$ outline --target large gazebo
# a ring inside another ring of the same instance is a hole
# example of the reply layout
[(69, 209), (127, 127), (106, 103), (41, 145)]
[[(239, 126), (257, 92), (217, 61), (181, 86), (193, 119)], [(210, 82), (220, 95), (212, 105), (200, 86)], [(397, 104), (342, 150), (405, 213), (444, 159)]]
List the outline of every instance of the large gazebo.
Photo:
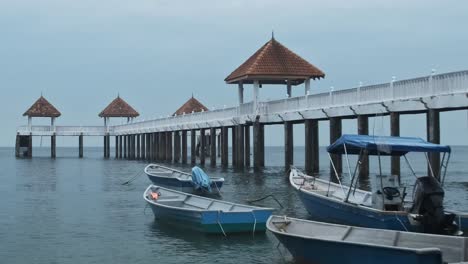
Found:
[(99, 115), (99, 117), (104, 118), (104, 123), (106, 127), (109, 120), (109, 118), (116, 118), (120, 117), (123, 118), (127, 118), (127, 122), (129, 122), (134, 118), (139, 116), (139, 113), (131, 106), (124, 100), (118, 95)]
[(40, 117), (51, 118), (51, 128), (53, 131), (55, 124), (55, 118), (59, 117), (61, 115), (60, 111), (56, 108), (46, 99), (41, 95), (40, 98), (35, 101), (35, 103), (22, 115), (28, 117), (28, 128), (31, 129), (32, 123), (32, 118), (35, 117)]
[[(41, 95), (35, 102), (23, 115), (28, 117), (28, 129), (31, 133), (32, 129), (32, 118), (37, 117), (47, 118), (51, 118), (50, 132), (52, 132), (51, 139), (51, 157), (54, 158), (56, 157), (56, 146), (55, 123), (55, 119), (61, 115), (60, 111)], [(16, 147), (16, 156), (20, 156), (20, 149), (23, 145), (27, 145), (27, 152), (26, 156), (31, 157), (32, 155), (32, 133), (28, 136), (18, 137)]]
[[(292, 86), (296, 86), (305, 83), (305, 95), (310, 94), (310, 79), (314, 80), (324, 78), (325, 74), (318, 68), (299, 56), (277, 41), (272, 34), (272, 38), (236, 69), (224, 79), (227, 84), (238, 84), (238, 89), (239, 105), (244, 104), (243, 93), (244, 89), (243, 84), (253, 84), (253, 100), (252, 111), (257, 114), (259, 95), (259, 89), (265, 84), (275, 84), (286, 85), (288, 98), (292, 96)], [(264, 166), (264, 133), (263, 125), (258, 122), (254, 122), (254, 167), (257, 168)], [(285, 135), (285, 166), (288, 167), (292, 164), (293, 158), (293, 125), (291, 121), (284, 121)], [(245, 159), (243, 154), (244, 150), (241, 144), (233, 144), (236, 158), (235, 163), (242, 167)], [(240, 142), (244, 141), (244, 134), (248, 137), (249, 129), (243, 130), (242, 125), (239, 125), (236, 132), (233, 128), (233, 137), (237, 137), (235, 141)], [(310, 123), (306, 122), (306, 129), (312, 126)], [(245, 149), (249, 151), (250, 147), (246, 145)], [(227, 142), (227, 137), (222, 141)]]
[(243, 84), (253, 84), (254, 88), (253, 93), (253, 99), (255, 108), (258, 101), (258, 92), (263, 84), (277, 84), (286, 85), (288, 97), (291, 97), (291, 87), (305, 83), (305, 92), (307, 95), (310, 91), (310, 79), (314, 80), (324, 78), (325, 74), (319, 69), (296, 54), (280, 43), (272, 36), (271, 40), (266, 43), (241, 65), (225, 78), (225, 82), (229, 84), (238, 84), (239, 98), (239, 103), (243, 105)]
[(174, 116), (182, 115), (197, 112), (201, 112), (208, 111), (208, 108), (201, 103), (200, 101), (193, 97), (193, 94), (192, 97), (183, 104), (173, 115)]
[[(127, 118), (127, 124), (134, 118), (139, 116), (139, 113), (131, 106), (118, 95), (99, 115), (99, 117), (104, 118), (104, 125), (107, 132), (108, 124), (109, 118)], [(110, 158), (110, 136), (106, 133), (104, 137), (104, 158)], [(122, 136), (116, 136), (116, 149), (122, 146)], [(128, 140), (134, 140), (134, 135), (131, 139), (126, 136), (124, 140), (124, 146), (128, 148), (127, 143), (133, 143)], [(116, 150), (116, 158), (119, 154)], [(118, 151), (121, 153), (123, 151)]]

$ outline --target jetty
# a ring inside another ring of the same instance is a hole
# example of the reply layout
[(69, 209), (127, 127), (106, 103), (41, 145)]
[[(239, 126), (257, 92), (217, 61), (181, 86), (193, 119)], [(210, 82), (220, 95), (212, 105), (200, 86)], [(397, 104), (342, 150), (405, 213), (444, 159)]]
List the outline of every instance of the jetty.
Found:
[[(111, 154), (110, 138), (115, 137), (115, 158), (187, 163), (188, 138), (190, 137), (191, 163), (196, 164), (196, 143), (203, 151), (209, 145), (211, 166), (215, 166), (217, 161), (215, 152), (220, 155), (221, 166), (228, 167), (229, 147), (231, 147), (232, 166), (239, 168), (253, 167), (259, 169), (265, 166), (265, 156), (264, 135), (266, 126), (276, 124), (284, 124), (284, 148), (285, 154), (284, 167), (289, 168), (294, 162), (293, 150), (294, 146), (293, 130), (295, 124), (303, 123), (305, 127), (305, 172), (311, 174), (319, 172), (319, 122), (328, 120), (330, 125), (330, 143), (334, 141), (342, 135), (342, 119), (355, 119), (357, 123), (357, 133), (363, 135), (369, 134), (369, 116), (390, 115), (390, 136), (400, 136), (400, 116), (425, 113), (427, 118), (427, 141), (440, 144), (440, 112), (468, 109), (468, 71), (461, 71), (438, 74), (432, 73), (425, 76), (398, 81), (393, 78), (390, 82), (379, 84), (355, 87), (315, 94), (311, 92), (314, 86), (311, 82), (325, 77), (325, 73), (290, 50), (273, 37), (268, 42), (224, 79), (226, 83), (236, 85), (238, 90), (238, 104), (227, 108), (212, 110), (205, 108), (194, 111), (189, 106), (197, 102), (189, 102), (172, 116), (141, 121), (134, 120), (139, 114), (118, 96), (99, 116), (104, 119), (104, 126), (55, 126), (55, 119), (60, 116), (60, 112), (42, 97), (23, 115), (28, 116), (28, 126), (17, 127), (16, 156), (32, 157), (32, 136), (48, 136), (52, 137), (51, 156), (55, 157), (55, 137), (60, 136), (79, 136), (79, 156), (82, 157), (83, 136), (99, 136), (104, 138), (104, 158), (110, 158)], [(263, 85), (280, 85), (286, 88), (287, 98), (268, 101), (259, 101), (259, 94)], [(433, 153), (428, 158), (436, 176), (440, 168), (440, 154)], [(51, 126), (34, 126), (30, 120), (34, 117), (51, 117)], [(391, 174), (400, 175), (400, 158), (393, 157), (391, 163)], [(127, 123), (120, 125), (107, 125), (110, 117), (127, 117)], [(338, 173), (342, 173), (342, 161), (340, 155), (331, 155)], [(249, 102), (244, 102), (244, 90), (252, 88), (253, 100)], [(368, 158), (361, 166), (361, 173), (369, 174)], [(299, 96), (292, 96), (293, 88), (303, 87)], [(199, 162), (205, 164), (206, 152), (200, 151)], [(251, 152), (251, 140), (253, 144), (253, 156)], [(228, 140), (231, 132), (231, 144)]]

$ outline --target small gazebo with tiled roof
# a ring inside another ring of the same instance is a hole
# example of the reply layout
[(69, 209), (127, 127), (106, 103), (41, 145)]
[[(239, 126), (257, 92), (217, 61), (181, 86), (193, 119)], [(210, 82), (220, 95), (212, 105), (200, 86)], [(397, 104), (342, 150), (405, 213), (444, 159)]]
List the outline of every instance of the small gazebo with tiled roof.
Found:
[(173, 115), (174, 116), (182, 115), (195, 112), (201, 112), (208, 111), (208, 108), (201, 103), (200, 101), (193, 97), (193, 94), (192, 97), (179, 108)]
[(131, 106), (126, 102), (118, 95), (98, 116), (104, 118), (104, 122), (105, 126), (107, 126), (108, 120), (109, 118), (114, 117), (122, 117), (127, 118), (127, 122), (128, 122), (132, 119), (139, 116), (139, 113)]
[(249, 58), (229, 75), (225, 78), (225, 82), (229, 84), (238, 84), (239, 90), (239, 103), (243, 105), (243, 84), (254, 84), (254, 105), (256, 106), (258, 98), (258, 88), (262, 88), (262, 84), (283, 84), (287, 86), (287, 91), (288, 97), (291, 97), (291, 86), (305, 83), (306, 95), (310, 90), (310, 79), (317, 79), (324, 78), (325, 74), (319, 69), (302, 58), (277, 41), (272, 34), (271, 39)]
[(24, 116), (28, 116), (28, 127), (31, 128), (32, 124), (32, 118), (35, 117), (50, 117), (51, 119), (51, 126), (54, 127), (55, 123), (55, 118), (59, 117), (61, 114), (50, 102), (41, 95), (39, 99), (37, 99), (35, 103), (22, 115)]

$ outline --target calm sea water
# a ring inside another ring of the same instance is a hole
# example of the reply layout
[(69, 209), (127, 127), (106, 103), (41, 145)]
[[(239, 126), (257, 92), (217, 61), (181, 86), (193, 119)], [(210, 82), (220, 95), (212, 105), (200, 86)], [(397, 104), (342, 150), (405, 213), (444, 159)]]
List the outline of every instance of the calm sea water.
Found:
[[(15, 159), (13, 148), (0, 148), (0, 263), (206, 263), (288, 263), (292, 261), (283, 247), (277, 248), (278, 242), (271, 233), (257, 234), (231, 235), (226, 237), (201, 234), (154, 221), (154, 216), (143, 200), (142, 193), (150, 182), (143, 174), (129, 185), (121, 184), (141, 172), (147, 163), (139, 161), (103, 160), (101, 148), (87, 148), (83, 159), (77, 159), (77, 148), (58, 148), (56, 160), (48, 159), (49, 149), (34, 148), (34, 159)], [(243, 172), (227, 169), (204, 167), (210, 175), (225, 177), (226, 181), (222, 191), (222, 199), (243, 203), (247, 200), (272, 194), (284, 205), (283, 210), (271, 199), (258, 202), (257, 205), (279, 208), (276, 213), (307, 219), (307, 213), (296, 195), (288, 184), (282, 166), (284, 158), (282, 148), (267, 147), (266, 163), (268, 167), (261, 174), (248, 170)], [(446, 196), (448, 207), (468, 212), (468, 147), (454, 147), (446, 184)], [(424, 156), (411, 155), (410, 159), (421, 176), (426, 171)], [(325, 151), (321, 149), (321, 177), (328, 177), (328, 162)], [(304, 149), (299, 147), (295, 149), (295, 162), (302, 168), (304, 161)], [(372, 176), (369, 181), (360, 181), (363, 188), (372, 187)], [(371, 171), (377, 172), (376, 160), (371, 158)], [(389, 170), (388, 159), (383, 159), (384, 172)], [(408, 175), (403, 181), (413, 184), (414, 179)], [(190, 166), (170, 165), (188, 171)], [(402, 160), (402, 173), (409, 173), (404, 164)], [(344, 174), (343, 181), (349, 177)], [(355, 160), (349, 160), (354, 165)]]

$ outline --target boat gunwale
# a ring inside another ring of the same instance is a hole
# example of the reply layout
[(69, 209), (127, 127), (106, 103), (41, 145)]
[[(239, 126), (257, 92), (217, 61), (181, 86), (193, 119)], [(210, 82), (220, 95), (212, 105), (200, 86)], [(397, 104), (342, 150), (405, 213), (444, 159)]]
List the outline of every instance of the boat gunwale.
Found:
[[(290, 184), (298, 191), (304, 193), (311, 195), (315, 197), (338, 203), (349, 206), (355, 207), (376, 213), (388, 215), (396, 215), (407, 216), (410, 214), (406, 211), (386, 211), (366, 206), (359, 204), (349, 202), (345, 202), (341, 200), (327, 196), (316, 193), (312, 191), (307, 190), (294, 183), (293, 178), (294, 176), (292, 175), (294, 170), (299, 171), (292, 167), (289, 177)], [(329, 184), (330, 182), (313, 176), (303, 174), (305, 175), (296, 177), (302, 177), (306, 178), (308, 177), (325, 184)], [(366, 190), (359, 190), (363, 192), (372, 195), (372, 192), (364, 191)], [(340, 186), (335, 183), (331, 182), (330, 184), (334, 185), (338, 187)]]
[[(439, 252), (443, 257), (442, 250), (439, 248), (434, 247), (420, 248), (421, 249), (414, 248), (395, 246), (379, 245), (367, 243), (359, 242), (354, 242), (332, 239), (323, 238), (301, 235), (295, 233), (287, 232), (282, 232), (276, 228), (272, 228), (274, 227), (273, 220), (275, 218), (285, 219), (284, 216), (275, 215), (271, 215), (268, 219), (266, 223), (266, 228), (271, 232), (280, 235), (306, 239), (313, 240), (338, 243), (343, 243), (349, 245), (357, 245), (378, 248), (394, 249), (398, 249), (406, 251), (410, 251), (419, 254), (434, 252)], [(337, 227), (347, 227), (347, 225), (342, 225), (330, 223), (294, 218), (285, 216), (287, 220), (292, 220), (297, 222), (308, 223), (308, 222), (317, 223), (329, 226)], [(431, 234), (409, 232), (401, 231), (390, 230), (358, 227), (354, 226), (349, 227), (360, 229), (366, 229), (370, 230), (394, 232), (399, 233), (408, 233), (420, 235), (431, 236), (435, 236), (448, 237), (443, 235)], [(458, 238), (460, 237), (448, 236), (454, 238)]]
[[(253, 206), (234, 203), (221, 200), (213, 199), (201, 196), (186, 193), (162, 187), (157, 185), (151, 184), (147, 188), (143, 194), (143, 198), (149, 203), (158, 206), (171, 209), (181, 210), (193, 212), (201, 212), (199, 213), (208, 212), (221, 212), (225, 214), (242, 213), (253, 213), (257, 211), (261, 212), (266, 211), (274, 211), (274, 208), (260, 207)], [(204, 200), (217, 201), (222, 203), (231, 205), (247, 207), (251, 209), (250, 211), (229, 211), (217, 210), (201, 209), (196, 209), (184, 208), (175, 206), (171, 206), (156, 202), (152, 200), (148, 199), (147, 194), (151, 187), (156, 187), (178, 193), (183, 194), (187, 196), (193, 196), (204, 199)]]
[[(183, 179), (179, 177), (171, 177), (167, 176), (155, 175), (156, 174), (148, 171), (148, 170), (150, 166), (156, 166), (173, 172), (177, 172), (182, 174), (191, 176), (191, 174), (179, 170), (164, 166), (154, 163), (150, 163), (145, 167), (144, 171), (148, 176), (160, 178), (171, 179), (176, 179), (180, 181), (187, 182), (192, 182), (191, 178), (187, 179)], [(219, 183), (220, 182), (224, 182), (224, 178), (222, 177), (209, 177), (211, 181)]]

